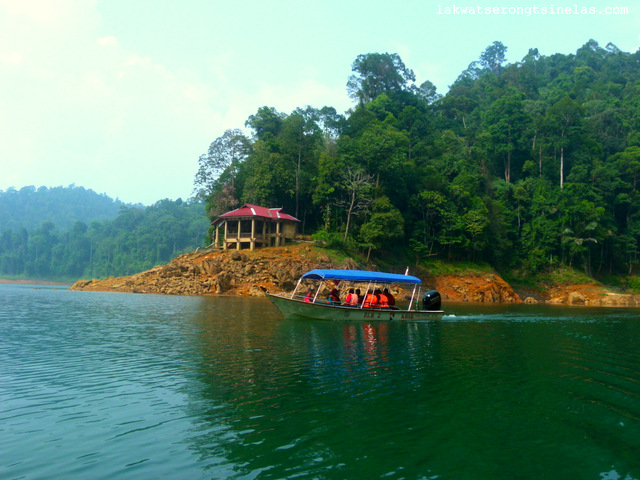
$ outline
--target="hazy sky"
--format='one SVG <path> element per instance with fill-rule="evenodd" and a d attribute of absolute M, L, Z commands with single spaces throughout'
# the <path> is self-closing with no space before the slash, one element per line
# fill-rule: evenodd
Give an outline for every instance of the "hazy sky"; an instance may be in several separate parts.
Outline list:
<path fill-rule="evenodd" d="M 0 0 L 0 190 L 27 186 L 82 186 L 127 202 L 150 204 L 164 198 L 190 198 L 198 158 L 227 128 L 243 128 L 246 119 L 264 104 L 287 114 L 297 107 L 333 105 L 341 114 L 353 105 L 345 90 L 352 63 L 359 54 L 396 51 L 416 75 L 418 84 L 430 79 L 443 94 L 462 71 L 496 39 L 508 47 L 508 62 L 519 61 L 534 46 L 543 55 L 573 53 L 592 38 L 604 48 L 610 41 L 625 52 L 635 52 L 640 47 L 640 5 L 636 0 L 586 1 L 463 0 L 459 1 L 261 0 Z M 547 13 L 560 7 L 568 9 L 564 14 Z M 523 13 L 508 13 L 520 5 Z M 592 13 L 578 13 L 592 6 Z M 462 13 L 473 6 L 474 13 Z"/>

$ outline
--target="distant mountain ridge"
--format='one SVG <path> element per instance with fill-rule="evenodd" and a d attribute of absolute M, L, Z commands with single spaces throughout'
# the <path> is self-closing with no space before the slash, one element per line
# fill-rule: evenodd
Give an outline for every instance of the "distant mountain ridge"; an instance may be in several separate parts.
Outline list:
<path fill-rule="evenodd" d="M 81 187 L 72 185 L 68 187 L 44 188 L 27 187 L 0 192 L 0 278 L 69 281 L 82 277 L 97 278 L 119 275 L 128 275 L 166 263 L 176 256 L 204 245 L 209 223 L 203 204 L 195 200 L 188 201 L 163 199 L 150 206 L 125 204 Z"/>
<path fill-rule="evenodd" d="M 5 191 L 0 191 L 0 232 L 9 229 L 15 231 L 25 228 L 30 231 L 41 226 L 43 222 L 51 222 L 61 231 L 69 230 L 76 222 L 81 221 L 88 225 L 92 222 L 113 219 L 117 217 L 121 207 L 130 206 L 119 200 L 115 200 L 104 194 L 99 194 L 92 190 L 73 185 L 66 187 L 59 186 L 50 188 L 44 187 L 27 186 L 20 189 L 10 188 Z"/>

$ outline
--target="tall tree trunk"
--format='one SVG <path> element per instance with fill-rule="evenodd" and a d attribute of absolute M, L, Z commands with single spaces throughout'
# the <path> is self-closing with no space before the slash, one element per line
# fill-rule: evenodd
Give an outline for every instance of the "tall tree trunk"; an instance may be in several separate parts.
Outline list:
<path fill-rule="evenodd" d="M 511 127 L 509 127 L 509 131 L 508 135 L 507 144 L 508 148 L 507 153 L 507 159 L 505 169 L 505 179 L 506 183 L 510 183 L 511 171 L 511 150 L 510 146 L 511 144 Z"/>
<path fill-rule="evenodd" d="M 543 146 L 539 145 L 539 176 L 542 176 L 542 147 Z"/>
<path fill-rule="evenodd" d="M 296 177 L 296 182 L 295 205 L 295 217 L 298 218 L 299 210 L 299 198 L 300 182 L 301 160 L 302 143 L 299 144 L 298 157 Z"/>
<path fill-rule="evenodd" d="M 564 145 L 562 144 L 560 151 L 560 188 L 562 191 L 563 187 L 563 181 L 564 161 Z M 564 143 L 564 137 L 565 131 L 563 128 L 561 136 L 562 140 L 562 143 Z"/>
<path fill-rule="evenodd" d="M 562 191 L 563 187 L 563 182 L 564 154 L 564 147 L 561 147 L 560 152 L 560 188 Z"/>
<path fill-rule="evenodd" d="M 349 229 L 350 225 L 350 221 L 355 203 L 356 197 L 356 193 L 354 189 L 351 196 L 351 199 L 347 214 L 347 220 L 344 237 L 344 241 L 348 240 L 347 239 Z"/>
<path fill-rule="evenodd" d="M 326 214 L 324 215 L 325 225 L 325 231 L 328 232 L 329 230 L 330 224 L 331 210 L 331 206 L 329 203 L 325 208 Z"/>

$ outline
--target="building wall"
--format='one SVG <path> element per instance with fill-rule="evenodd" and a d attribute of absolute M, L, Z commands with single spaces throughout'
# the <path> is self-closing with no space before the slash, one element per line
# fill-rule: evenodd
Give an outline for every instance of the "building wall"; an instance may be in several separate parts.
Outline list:
<path fill-rule="evenodd" d="M 292 239 L 295 238 L 296 233 L 297 229 L 297 225 L 295 223 L 287 222 L 288 223 L 283 223 L 282 228 L 283 237 Z"/>

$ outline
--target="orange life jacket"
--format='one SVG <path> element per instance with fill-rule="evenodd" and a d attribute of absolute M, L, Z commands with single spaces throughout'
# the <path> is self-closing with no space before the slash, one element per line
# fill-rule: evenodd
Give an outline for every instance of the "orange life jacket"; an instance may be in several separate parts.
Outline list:
<path fill-rule="evenodd" d="M 366 295 L 363 305 L 364 308 L 371 308 L 377 306 L 378 299 L 376 295 L 371 293 L 370 293 Z"/>
<path fill-rule="evenodd" d="M 383 293 L 378 295 L 378 304 L 377 306 L 381 308 L 388 308 L 389 306 L 388 300 L 387 296 Z"/>

